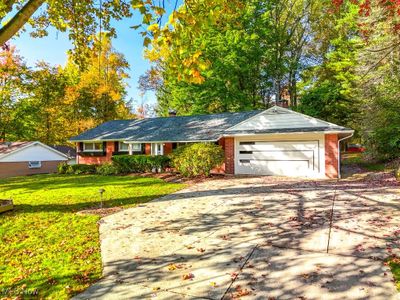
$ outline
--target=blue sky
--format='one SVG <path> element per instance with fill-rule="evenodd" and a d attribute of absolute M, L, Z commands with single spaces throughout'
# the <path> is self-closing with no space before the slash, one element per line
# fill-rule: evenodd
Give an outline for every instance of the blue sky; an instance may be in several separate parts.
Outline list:
<path fill-rule="evenodd" d="M 153 93 L 147 93 L 142 97 L 138 88 L 138 78 L 149 68 L 149 64 L 143 57 L 143 38 L 140 34 L 140 30 L 131 29 L 130 26 L 140 24 L 141 20 L 141 16 L 135 12 L 134 17 L 113 23 L 117 30 L 118 37 L 113 41 L 113 45 L 116 50 L 124 54 L 130 65 L 130 79 L 126 80 L 129 85 L 127 99 L 133 98 L 137 104 L 143 103 L 153 104 L 157 101 Z M 25 59 L 29 66 L 34 66 L 38 60 L 43 60 L 52 64 L 65 65 L 67 57 L 65 52 L 71 48 L 71 44 L 66 33 L 58 32 L 51 27 L 48 37 L 40 38 L 33 38 L 29 36 L 29 30 L 14 38 L 11 43 L 16 46 L 20 53 Z"/>

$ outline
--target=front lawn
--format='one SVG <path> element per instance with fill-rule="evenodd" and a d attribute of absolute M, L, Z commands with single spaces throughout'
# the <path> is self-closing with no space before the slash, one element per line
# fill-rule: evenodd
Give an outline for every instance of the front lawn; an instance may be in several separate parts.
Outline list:
<path fill-rule="evenodd" d="M 99 189 L 104 187 L 104 207 L 121 206 L 126 207 L 133 206 L 176 191 L 182 188 L 182 184 L 167 183 L 159 179 L 141 177 L 121 176 L 67 175 L 38 175 L 27 177 L 18 177 L 4 180 L 0 180 L 0 199 L 13 199 L 16 206 L 14 211 L 0 214 L 0 298 L 8 296 L 20 296 L 24 298 L 37 293 L 39 298 L 65 299 L 85 289 L 101 276 L 101 263 L 98 227 L 97 222 L 100 216 L 76 214 L 80 210 L 99 206 Z"/>

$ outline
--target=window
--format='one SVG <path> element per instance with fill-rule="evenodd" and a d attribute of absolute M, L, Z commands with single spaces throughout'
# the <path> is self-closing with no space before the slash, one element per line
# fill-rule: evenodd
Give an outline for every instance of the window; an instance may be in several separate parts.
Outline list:
<path fill-rule="evenodd" d="M 154 155 L 163 155 L 163 144 L 159 143 L 152 143 L 151 146 L 151 154 Z"/>
<path fill-rule="evenodd" d="M 30 169 L 34 169 L 41 168 L 41 161 L 30 161 L 28 162 L 28 166 Z"/>
<path fill-rule="evenodd" d="M 83 146 L 83 151 L 92 152 L 99 152 L 103 151 L 103 143 L 99 142 L 101 143 L 96 142 L 98 143 L 84 143 Z"/>
<path fill-rule="evenodd" d="M 128 152 L 129 150 L 129 145 L 125 143 L 121 142 L 119 142 L 119 146 L 118 147 L 119 151 L 124 152 Z"/>
<path fill-rule="evenodd" d="M 253 154 L 253 151 L 241 151 L 238 153 L 243 154 Z"/>
<path fill-rule="evenodd" d="M 141 152 L 142 150 L 142 144 L 138 143 L 131 144 L 132 146 L 132 151 L 135 152 Z"/>

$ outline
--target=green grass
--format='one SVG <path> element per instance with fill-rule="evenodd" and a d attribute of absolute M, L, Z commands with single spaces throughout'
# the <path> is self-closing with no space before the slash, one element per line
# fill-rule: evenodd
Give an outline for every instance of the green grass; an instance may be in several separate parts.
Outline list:
<path fill-rule="evenodd" d="M 4 180 L 0 180 L 0 199 L 14 199 L 15 211 L 0 214 L 0 298 L 7 296 L 17 296 L 26 297 L 33 293 L 37 292 L 39 298 L 66 299 L 83 290 L 101 277 L 101 263 L 99 237 L 97 221 L 101 217 L 93 215 L 79 215 L 75 213 L 85 208 L 99 207 L 99 188 L 105 188 L 104 201 L 104 207 L 121 206 L 126 207 L 133 206 L 176 191 L 182 188 L 182 184 L 167 183 L 161 180 L 152 178 L 123 176 L 67 175 L 39 175 L 27 177 L 17 177 Z"/>
<path fill-rule="evenodd" d="M 400 293 L 400 258 L 399 258 L 388 259 L 388 263 L 393 275 L 395 282 L 397 288 Z"/>
<path fill-rule="evenodd" d="M 367 161 L 363 158 L 362 153 L 348 153 L 350 154 L 345 154 L 343 155 L 342 164 L 346 165 L 350 165 L 354 164 L 358 165 L 368 171 L 374 172 L 378 172 L 388 170 L 383 162 L 373 162 Z"/>

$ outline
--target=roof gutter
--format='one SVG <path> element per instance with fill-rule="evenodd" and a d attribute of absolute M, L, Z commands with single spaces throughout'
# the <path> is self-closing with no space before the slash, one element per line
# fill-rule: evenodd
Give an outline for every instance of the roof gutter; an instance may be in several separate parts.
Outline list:
<path fill-rule="evenodd" d="M 280 132 L 276 132 L 256 133 L 244 133 L 232 134 L 226 133 L 221 137 L 237 137 L 246 136 L 265 135 L 286 134 L 334 134 L 347 133 L 352 135 L 355 132 L 352 130 L 344 130 L 340 131 L 336 130 L 335 131 L 331 130 L 333 131 L 300 131 Z"/>
<path fill-rule="evenodd" d="M 338 139 L 338 149 L 339 153 L 338 164 L 338 179 L 341 179 L 341 159 L 340 142 L 342 141 L 350 138 L 354 135 L 354 131 L 352 131 L 349 135 L 340 139 Z"/>

